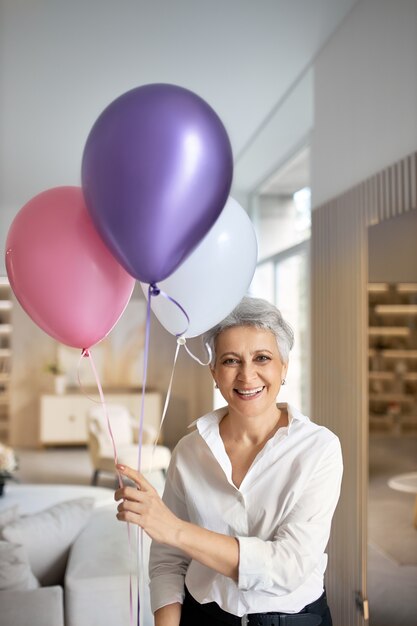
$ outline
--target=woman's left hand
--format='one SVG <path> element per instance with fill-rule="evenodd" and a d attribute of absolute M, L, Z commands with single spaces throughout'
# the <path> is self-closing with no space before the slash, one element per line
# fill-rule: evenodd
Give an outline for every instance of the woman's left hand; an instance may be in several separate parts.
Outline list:
<path fill-rule="evenodd" d="M 143 528 L 148 535 L 157 542 L 174 546 L 181 526 L 181 520 L 175 516 L 163 502 L 156 490 L 139 472 L 131 468 L 118 465 L 117 468 L 120 473 L 134 482 L 138 486 L 125 486 L 116 490 L 115 495 L 115 501 L 122 500 L 117 507 L 117 518 L 121 521 L 133 523 Z"/>

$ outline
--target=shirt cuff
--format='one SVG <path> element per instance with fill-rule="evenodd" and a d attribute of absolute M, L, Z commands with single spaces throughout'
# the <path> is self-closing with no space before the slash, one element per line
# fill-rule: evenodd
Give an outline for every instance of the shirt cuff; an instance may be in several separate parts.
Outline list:
<path fill-rule="evenodd" d="M 184 576 L 176 574 L 164 574 L 159 576 L 152 578 L 149 585 L 150 589 L 151 609 L 153 614 L 158 609 L 169 604 L 178 603 L 182 604 L 183 602 L 185 593 L 184 588 Z"/>
<path fill-rule="evenodd" d="M 268 576 L 270 556 L 265 542 L 256 537 L 237 537 L 239 544 L 239 559 L 238 588 L 245 591 L 252 590 L 266 590 L 271 586 L 271 582 Z"/>

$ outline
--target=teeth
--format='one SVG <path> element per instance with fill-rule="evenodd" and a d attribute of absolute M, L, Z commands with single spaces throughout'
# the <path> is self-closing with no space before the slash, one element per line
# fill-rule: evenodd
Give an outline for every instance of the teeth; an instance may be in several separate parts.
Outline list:
<path fill-rule="evenodd" d="M 262 385 L 261 387 L 251 390 L 242 390 L 236 389 L 236 390 L 239 394 L 248 396 L 250 395 L 254 395 L 259 392 L 262 391 L 263 387 Z"/>

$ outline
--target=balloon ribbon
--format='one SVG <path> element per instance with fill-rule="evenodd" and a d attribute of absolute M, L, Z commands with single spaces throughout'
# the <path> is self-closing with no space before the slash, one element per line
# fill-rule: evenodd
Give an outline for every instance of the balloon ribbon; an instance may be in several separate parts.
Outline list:
<path fill-rule="evenodd" d="M 112 443 L 115 466 L 118 464 L 117 448 L 113 433 L 106 403 L 102 387 L 92 354 L 89 349 L 83 349 L 82 351 L 77 370 L 79 383 L 82 389 L 79 373 L 81 359 L 85 357 L 88 358 L 93 372 L 99 393 L 101 404 L 105 415 L 110 438 Z M 132 561 L 130 561 L 129 574 L 129 604 L 130 622 L 131 626 L 134 624 L 133 607 Z M 127 529 L 130 560 L 132 553 L 132 546 L 130 524 L 131 523 L 127 522 Z M 117 471 L 116 470 L 119 486 L 121 489 L 124 485 L 121 474 Z"/>

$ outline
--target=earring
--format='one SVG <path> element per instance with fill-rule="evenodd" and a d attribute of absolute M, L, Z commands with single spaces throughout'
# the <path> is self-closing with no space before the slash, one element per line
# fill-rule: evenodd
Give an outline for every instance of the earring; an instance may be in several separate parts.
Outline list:
<path fill-rule="evenodd" d="M 281 385 L 285 385 L 286 384 L 286 380 L 284 379 L 281 380 Z"/>

